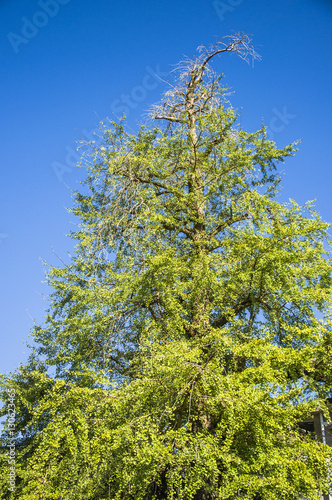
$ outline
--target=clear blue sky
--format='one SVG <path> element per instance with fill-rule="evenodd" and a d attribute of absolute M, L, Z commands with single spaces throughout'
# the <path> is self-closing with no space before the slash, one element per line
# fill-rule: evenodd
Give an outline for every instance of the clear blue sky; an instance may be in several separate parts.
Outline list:
<path fill-rule="evenodd" d="M 331 163 L 332 15 L 332 1 L 323 0 L 220 0 L 217 6 L 211 0 L 149 0 L 145 1 L 81 0 L 10 0 L 1 0 L 0 4 L 1 82 L 1 190 L 0 249 L 1 303 L 0 326 L 1 335 L 0 372 L 12 371 L 28 355 L 24 344 L 33 325 L 33 319 L 42 323 L 47 302 L 42 259 L 56 265 L 60 264 L 50 247 L 65 261 L 73 245 L 66 235 L 73 228 L 74 218 L 63 208 L 72 205 L 68 187 L 76 189 L 83 172 L 74 167 L 76 142 L 84 133 L 93 130 L 99 119 L 115 117 L 127 102 L 128 124 L 135 129 L 140 118 L 166 87 L 151 75 L 157 73 L 163 78 L 184 55 L 193 56 L 198 45 L 208 44 L 232 31 L 244 30 L 251 35 L 263 60 L 250 67 L 234 56 L 223 57 L 214 62 L 215 69 L 225 74 L 225 82 L 233 88 L 232 104 L 242 112 L 241 122 L 244 128 L 251 130 L 259 128 L 263 118 L 270 129 L 270 135 L 281 146 L 298 139 L 303 139 L 298 155 L 286 163 L 281 199 L 293 198 L 300 203 L 317 198 L 316 206 L 325 221 L 332 221 L 331 198 L 332 167 Z"/>

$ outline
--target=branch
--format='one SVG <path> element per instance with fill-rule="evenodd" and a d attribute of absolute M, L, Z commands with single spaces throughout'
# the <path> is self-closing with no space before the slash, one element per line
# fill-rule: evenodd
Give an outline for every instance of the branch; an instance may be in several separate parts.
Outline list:
<path fill-rule="evenodd" d="M 246 308 L 252 304 L 252 302 L 251 297 L 248 297 L 233 307 L 233 311 L 235 316 L 246 309 Z M 229 322 L 229 317 L 224 315 L 219 318 L 213 322 L 211 326 L 215 328 L 219 328 L 223 326 Z"/>
<path fill-rule="evenodd" d="M 166 115 L 164 116 L 154 116 L 154 118 L 160 120 L 162 119 L 167 120 L 173 122 L 181 123 L 185 123 L 186 121 L 182 119 L 170 116 L 166 116 Z"/>
<path fill-rule="evenodd" d="M 217 227 L 209 236 L 211 238 L 215 237 L 216 235 L 227 227 L 237 222 L 240 222 L 248 219 L 249 218 L 249 214 L 247 213 L 242 216 L 236 219 L 230 218 L 222 224 L 218 226 Z"/>

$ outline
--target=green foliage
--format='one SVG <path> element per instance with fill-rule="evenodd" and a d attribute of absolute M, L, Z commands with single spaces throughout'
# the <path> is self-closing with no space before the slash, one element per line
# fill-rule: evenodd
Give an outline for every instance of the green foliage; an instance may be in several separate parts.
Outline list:
<path fill-rule="evenodd" d="M 331 393 L 331 261 L 327 250 L 329 225 L 323 222 L 310 203 L 302 207 L 292 200 L 284 205 L 275 200 L 279 182 L 276 166 L 297 151 L 295 143 L 280 149 L 267 139 L 265 127 L 251 134 L 237 127 L 237 114 L 227 102 L 220 78 L 207 64 L 215 55 L 232 51 L 244 58 L 253 53 L 246 36 L 232 36 L 184 66 L 177 86 L 170 89 L 152 115 L 158 125 L 141 127 L 137 134 L 128 134 L 122 120 L 104 127 L 102 145 L 91 144 L 84 163 L 88 170 L 84 195 L 76 192 L 73 213 L 80 218 L 80 228 L 71 236 L 77 240 L 76 254 L 68 265 L 50 269 L 49 279 L 54 291 L 45 326 L 36 328 L 33 335 L 38 346 L 27 364 L 9 377 L 3 377 L 3 415 L 7 415 L 8 390 L 15 390 L 17 444 L 16 453 L 16 492 L 8 491 L 6 447 L 9 437 L 8 424 L 2 436 L 2 468 L 0 488 L 2 498 L 79 500 L 83 499 L 173 500 L 252 499 L 298 500 L 301 494 L 311 500 L 327 488 L 327 461 L 332 458 L 331 449 L 301 432 L 297 424 L 320 406 L 328 416 L 325 400 Z M 56 367 L 56 376 L 49 376 L 48 367 Z"/>

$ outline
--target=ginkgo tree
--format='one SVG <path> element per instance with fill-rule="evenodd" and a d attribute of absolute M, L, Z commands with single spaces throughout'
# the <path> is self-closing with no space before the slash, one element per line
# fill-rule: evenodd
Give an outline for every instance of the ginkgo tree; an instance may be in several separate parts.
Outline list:
<path fill-rule="evenodd" d="M 34 329 L 35 347 L 28 362 L 3 381 L 3 415 L 8 415 L 8 401 L 15 393 L 16 425 L 15 486 L 8 483 L 10 426 L 7 419 L 2 438 L 1 498 L 37 499 L 146 500 L 158 499 L 205 500 L 220 499 L 283 500 L 314 499 L 328 490 L 330 449 L 297 425 L 319 407 L 328 419 L 327 399 L 331 393 L 332 371 L 331 262 L 329 254 L 328 224 L 323 222 L 310 203 L 300 207 L 294 200 L 280 204 L 276 199 L 280 178 L 276 167 L 296 152 L 296 143 L 280 149 L 267 136 L 266 127 L 248 133 L 237 125 L 238 114 L 229 104 L 223 78 L 210 67 L 218 57 L 234 52 L 244 60 L 257 57 L 246 34 L 234 34 L 207 48 L 201 48 L 197 58 L 180 63 L 177 76 L 138 133 L 128 133 L 124 119 L 102 125 L 103 141 L 89 144 L 82 162 L 88 172 L 82 192 L 76 192 L 73 212 L 81 222 L 72 236 L 77 242 L 76 253 L 67 264 L 50 268 L 48 276 L 53 292 L 45 324 Z"/>

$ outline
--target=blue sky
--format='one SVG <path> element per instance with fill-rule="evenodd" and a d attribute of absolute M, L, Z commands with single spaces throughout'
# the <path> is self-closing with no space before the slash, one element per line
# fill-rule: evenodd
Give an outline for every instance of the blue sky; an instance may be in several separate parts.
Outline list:
<path fill-rule="evenodd" d="M 56 255 L 65 261 L 74 244 L 65 236 L 74 228 L 75 218 L 63 208 L 71 205 L 70 189 L 77 189 L 84 172 L 75 168 L 77 140 L 90 135 L 100 119 L 115 118 L 126 105 L 129 126 L 134 129 L 151 105 L 159 99 L 170 71 L 185 55 L 194 57 L 197 46 L 208 44 L 232 31 L 242 30 L 252 35 L 254 44 L 263 59 L 252 66 L 231 55 L 215 60 L 214 69 L 225 74 L 225 82 L 235 91 L 229 100 L 241 113 L 241 125 L 248 130 L 259 129 L 263 118 L 270 131 L 269 135 L 281 146 L 302 138 L 299 154 L 285 163 L 281 200 L 292 198 L 300 203 L 317 198 L 316 207 L 325 221 L 332 221 L 331 191 L 332 171 L 331 159 L 332 17 L 332 0 L 221 0 L 217 2 L 198 0 L 121 1 L 105 0 L 1 0 L 0 5 L 1 25 L 0 29 L 2 89 L 0 96 L 1 105 L 0 264 L 0 329 L 1 335 L 0 372 L 5 373 L 13 370 L 29 354 L 24 344 L 35 321 L 42 323 L 47 302 L 43 260 L 55 265 L 61 264 Z"/>

